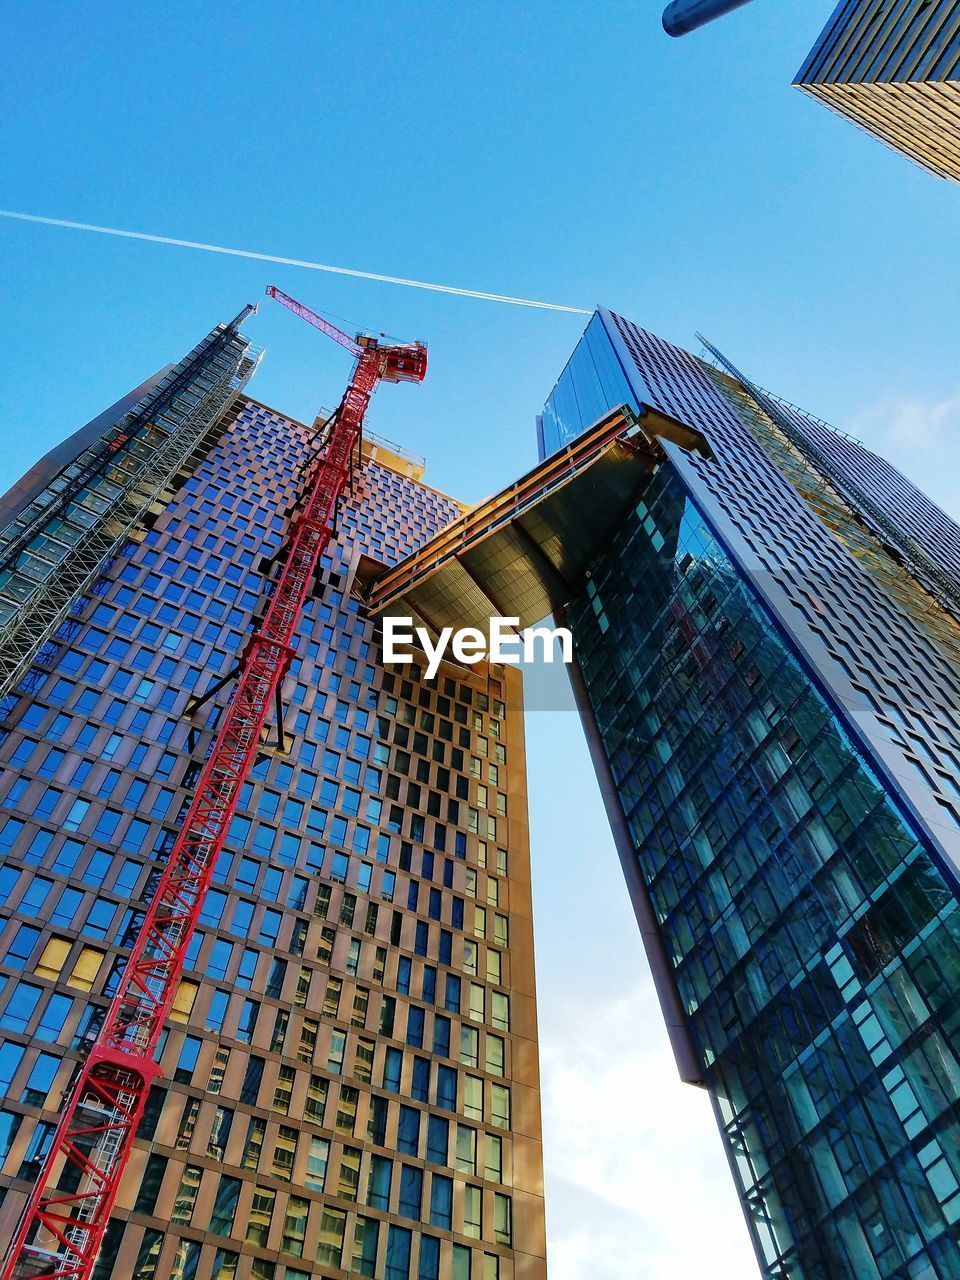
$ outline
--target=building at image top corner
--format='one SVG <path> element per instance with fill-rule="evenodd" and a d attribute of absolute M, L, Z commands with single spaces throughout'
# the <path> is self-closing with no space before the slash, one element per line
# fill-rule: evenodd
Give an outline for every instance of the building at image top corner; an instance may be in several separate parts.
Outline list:
<path fill-rule="evenodd" d="M 960 6 L 951 0 L 841 0 L 797 74 L 796 85 L 938 176 L 960 180 Z"/>
<path fill-rule="evenodd" d="M 644 439 L 627 513 L 562 605 L 575 642 L 579 706 L 683 1077 L 706 1087 L 711 1096 L 763 1275 L 798 1280 L 955 1279 L 960 1276 L 960 527 L 879 455 L 752 383 L 710 344 L 699 359 L 607 310 L 595 314 L 537 421 L 542 465 L 556 467 L 616 405 L 631 406 L 634 438 Z M 670 424 L 682 423 L 697 436 L 684 442 Z"/>
<path fill-rule="evenodd" d="M 359 1275 L 394 1280 L 542 1280 L 545 1274 L 537 1044 L 520 674 L 514 668 L 448 669 L 427 683 L 416 666 L 387 670 L 354 583 L 397 562 L 461 514 L 461 505 L 424 484 L 422 460 L 371 436 L 305 614 L 284 691 L 286 750 L 266 743 L 242 798 L 201 917 L 162 1046 L 163 1076 L 152 1091 L 95 1272 L 97 1280 L 322 1280 Z M 218 327 L 178 364 L 159 373 L 44 458 L 0 502 L 0 765 L 0 1241 L 5 1245 L 42 1161 L 77 1062 L 91 1047 L 230 690 L 203 709 L 193 744 L 185 704 L 229 669 L 250 633 L 314 431 L 246 394 L 258 355 L 236 325 Z"/>

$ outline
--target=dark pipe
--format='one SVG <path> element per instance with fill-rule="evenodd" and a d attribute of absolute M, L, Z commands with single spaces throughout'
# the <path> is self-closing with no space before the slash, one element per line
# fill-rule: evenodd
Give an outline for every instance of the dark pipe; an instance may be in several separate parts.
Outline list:
<path fill-rule="evenodd" d="M 667 34 L 676 37 L 686 34 L 720 17 L 751 1 L 749 0 L 672 0 L 663 12 L 662 25 Z"/>

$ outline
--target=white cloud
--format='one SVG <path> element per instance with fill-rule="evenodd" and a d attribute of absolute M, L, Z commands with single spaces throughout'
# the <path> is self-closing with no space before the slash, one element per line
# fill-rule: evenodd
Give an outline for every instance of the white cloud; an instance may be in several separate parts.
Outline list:
<path fill-rule="evenodd" d="M 863 439 L 872 447 L 883 454 L 884 446 L 898 453 L 926 452 L 938 452 L 960 437 L 960 393 L 932 404 L 916 397 L 882 403 L 861 413 L 851 425 L 851 433 Z"/>
<path fill-rule="evenodd" d="M 942 399 L 927 402 L 917 396 L 885 401 L 860 413 L 849 424 L 850 432 L 900 470 L 955 520 L 960 518 L 960 392 Z"/>
<path fill-rule="evenodd" d="M 759 1273 L 706 1093 L 679 1082 L 650 980 L 623 997 L 603 1003 L 595 1000 L 567 1010 L 566 1033 L 547 1032 L 541 1044 L 550 1276 L 552 1280 L 675 1280 L 692 1275 L 709 1275 L 712 1280 L 744 1280 Z"/>

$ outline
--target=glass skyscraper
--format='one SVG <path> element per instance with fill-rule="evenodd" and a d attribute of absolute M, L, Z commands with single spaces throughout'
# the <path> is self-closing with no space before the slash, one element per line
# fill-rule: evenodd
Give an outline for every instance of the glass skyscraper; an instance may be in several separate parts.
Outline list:
<path fill-rule="evenodd" d="M 715 350 L 698 359 L 606 310 L 594 316 L 539 418 L 540 455 L 557 465 L 594 422 L 621 404 L 694 430 L 699 448 L 660 435 L 653 460 L 638 478 L 628 512 L 563 603 L 577 653 L 573 683 L 683 1077 L 709 1090 L 764 1277 L 803 1280 L 956 1280 L 960 1275 L 960 528 L 893 468 L 863 446 L 751 383 Z"/>
<path fill-rule="evenodd" d="M 960 10 L 951 0 L 841 0 L 798 73 L 796 85 L 939 176 L 960 179 Z"/>
<path fill-rule="evenodd" d="M 536 1021 L 520 677 L 514 669 L 444 670 L 435 682 L 420 680 L 418 666 L 383 667 L 374 628 L 353 594 L 357 581 L 408 554 L 461 513 L 459 504 L 424 484 L 418 460 L 368 436 L 361 469 L 309 602 L 285 686 L 285 746 L 265 740 L 221 857 L 162 1046 L 163 1077 L 153 1089 L 97 1268 L 98 1280 L 316 1280 L 359 1275 L 394 1280 L 542 1280 L 545 1274 Z M 3 501 L 0 546 L 16 552 L 0 583 L 0 645 L 17 630 L 17 600 L 31 600 L 45 620 L 42 645 L 13 655 L 0 735 L 0 1159 L 0 1240 L 6 1241 L 38 1170 L 78 1059 L 92 1042 L 229 693 L 225 689 L 190 718 L 187 703 L 230 669 L 262 606 L 270 563 L 316 433 L 245 395 L 256 356 L 236 328 L 219 327 L 189 360 L 151 380 L 40 463 Z M 191 418 L 181 454 L 148 486 L 139 468 Z"/>

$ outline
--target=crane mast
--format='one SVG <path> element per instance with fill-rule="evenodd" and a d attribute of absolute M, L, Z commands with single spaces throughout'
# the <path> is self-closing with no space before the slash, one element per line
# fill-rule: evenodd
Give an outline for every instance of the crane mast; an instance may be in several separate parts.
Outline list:
<path fill-rule="evenodd" d="M 200 774 L 193 799 L 134 944 L 100 1032 L 74 1078 L 47 1155 L 0 1270 L 0 1280 L 90 1280 L 150 1088 L 161 1072 L 155 1056 L 163 1025 L 171 1010 L 194 930 L 244 784 L 254 764 L 265 722 L 292 658 L 294 637 L 321 557 L 331 539 L 336 508 L 351 479 L 354 453 L 371 395 L 380 381 L 422 381 L 426 372 L 426 348 L 422 343 L 382 345 L 373 338 L 352 339 L 271 285 L 267 293 L 350 350 L 358 359 L 323 449 L 306 475 L 276 562 L 281 567 L 261 622 L 249 639 L 239 662 L 236 684 L 211 752 Z"/>

